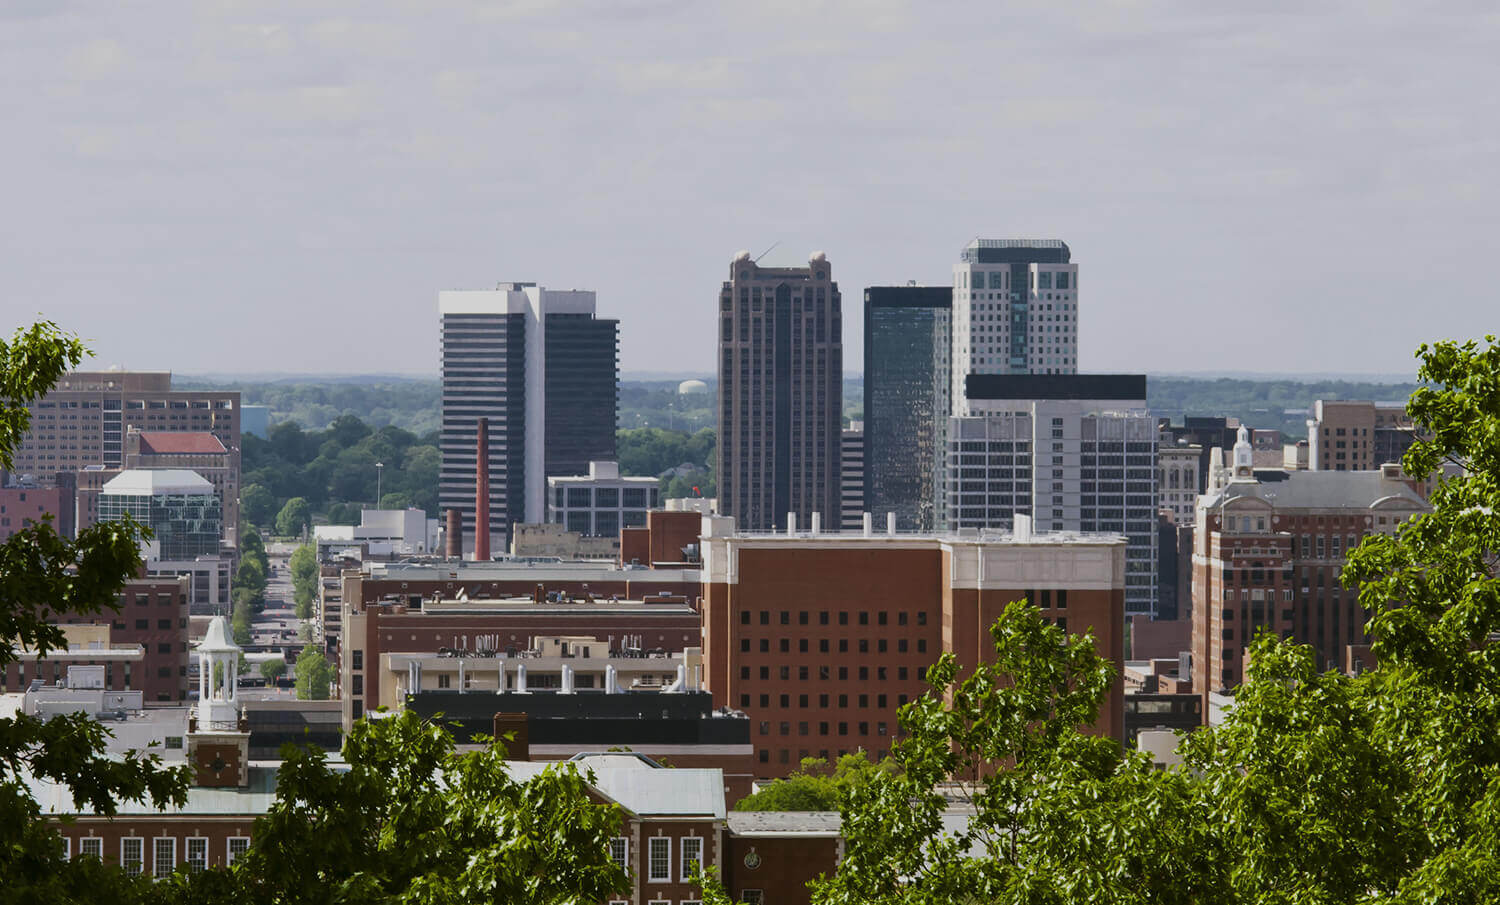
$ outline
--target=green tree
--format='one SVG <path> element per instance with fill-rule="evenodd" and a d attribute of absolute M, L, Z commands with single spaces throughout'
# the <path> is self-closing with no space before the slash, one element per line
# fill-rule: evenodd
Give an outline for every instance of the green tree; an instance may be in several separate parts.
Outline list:
<path fill-rule="evenodd" d="M 99 897 L 120 901 L 138 901 L 146 887 L 91 859 L 67 860 L 60 840 L 31 792 L 31 778 L 64 785 L 75 801 L 101 814 L 114 815 L 122 802 L 148 802 L 157 808 L 186 802 L 187 770 L 165 767 L 157 755 L 132 752 L 120 757 L 105 754 L 106 730 L 90 716 L 74 714 L 43 718 L 18 714 L 0 718 L 0 872 L 7 901 L 74 901 Z M 107 622 L 119 608 L 117 593 L 140 566 L 139 547 L 150 532 L 126 517 L 85 528 L 71 541 L 58 535 L 49 519 L 23 526 L 0 545 L 0 640 L 0 670 L 7 669 L 22 648 L 42 654 L 65 645 L 63 633 L 54 623 L 58 612 L 102 615 Z M 87 352 L 79 340 L 50 322 L 40 322 L 0 341 L 0 470 L 12 467 L 14 449 L 30 428 L 29 402 L 45 394 L 65 371 L 81 362 Z"/>
<path fill-rule="evenodd" d="M 1213 875 L 1202 860 L 1211 850 L 1183 845 L 1193 816 L 1188 781 L 1182 773 L 1155 771 L 1142 755 L 1125 755 L 1116 741 L 1080 730 L 1093 722 L 1114 680 L 1113 664 L 1096 653 L 1090 636 L 1071 636 L 1043 620 L 1035 606 L 1020 601 L 1009 605 L 991 629 L 997 657 L 964 677 L 952 654 L 943 655 L 927 676 L 934 690 L 901 710 L 900 722 L 908 736 L 893 745 L 892 758 L 900 769 L 872 771 L 847 789 L 844 816 L 846 853 L 835 876 L 815 884 L 815 901 L 827 903 L 880 902 L 1192 902 L 1214 887 L 1202 878 Z M 975 813 L 965 830 L 950 833 L 942 818 L 953 796 Z"/>
<path fill-rule="evenodd" d="M 307 500 L 302 497 L 292 497 L 281 509 L 276 518 L 276 528 L 277 534 L 284 537 L 301 535 L 305 528 L 311 525 L 311 510 Z"/>
<path fill-rule="evenodd" d="M 240 564 L 235 574 L 235 587 L 244 589 L 259 597 L 263 594 L 267 586 L 267 580 L 266 571 L 260 560 L 252 556 L 246 556 L 241 559 Z"/>
<path fill-rule="evenodd" d="M 240 510 L 244 518 L 254 526 L 265 527 L 271 524 L 277 509 L 276 498 L 268 489 L 257 483 L 243 485 L 240 495 Z"/>
<path fill-rule="evenodd" d="M 735 809 L 743 811 L 837 811 L 845 804 L 849 789 L 867 781 L 872 772 L 888 768 L 871 762 L 862 751 L 843 755 L 831 771 L 822 758 L 803 758 L 799 769 L 785 778 L 773 781 L 736 803 Z"/>
<path fill-rule="evenodd" d="M 334 676 L 333 667 L 325 656 L 312 644 L 303 647 L 295 664 L 295 683 L 296 697 L 300 700 L 329 700 L 331 687 Z"/>
<path fill-rule="evenodd" d="M 552 766 L 524 782 L 512 778 L 496 745 L 460 755 L 446 732 L 408 712 L 387 719 L 358 721 L 346 738 L 343 753 L 348 768 L 333 769 L 321 749 L 286 747 L 275 802 L 254 827 L 252 848 L 233 870 L 244 900 L 292 904 L 337 902 L 564 903 L 605 901 L 630 890 L 628 878 L 608 857 L 608 840 L 618 833 L 619 815 L 614 806 L 591 801 L 586 777 L 569 764 Z"/>
<path fill-rule="evenodd" d="M 309 619 L 313 614 L 314 602 L 318 597 L 319 569 L 315 549 L 310 545 L 302 545 L 290 557 L 289 563 L 292 579 L 297 618 Z"/>
<path fill-rule="evenodd" d="M 287 668 L 285 661 L 281 659 L 276 659 L 264 661 L 260 664 L 259 671 L 262 676 L 269 683 L 273 683 L 285 675 Z"/>
<path fill-rule="evenodd" d="M 1389 535 L 1371 533 L 1351 556 L 1342 577 L 1367 610 L 1376 666 L 1358 677 L 1319 671 L 1313 650 L 1264 631 L 1248 644 L 1246 678 L 1221 724 L 1194 732 L 1181 747 L 1183 769 L 1152 770 L 1143 758 L 1075 729 L 1091 720 L 1111 677 L 1109 665 L 1026 606 L 1011 605 L 992 630 L 998 656 L 961 681 L 952 658 L 944 657 L 928 676 L 935 689 L 900 713 L 906 737 L 892 752 L 904 772 L 877 775 L 851 789 L 845 810 L 847 853 L 836 876 L 816 885 L 818 902 L 1488 903 L 1500 898 L 1500 557 L 1500 350 L 1490 336 L 1483 344 L 1443 342 L 1421 348 L 1420 387 L 1407 405 L 1422 436 L 1403 460 L 1406 474 L 1424 479 L 1445 464 L 1460 470 L 1436 485 L 1432 513 L 1412 518 Z M 949 794 L 974 807 L 966 829 L 950 834 L 940 819 Z"/>
<path fill-rule="evenodd" d="M 236 588 L 231 594 L 232 605 L 231 614 L 231 627 L 235 643 L 241 647 L 248 646 L 252 641 L 252 630 L 253 614 L 258 606 L 258 596 L 247 588 Z"/>

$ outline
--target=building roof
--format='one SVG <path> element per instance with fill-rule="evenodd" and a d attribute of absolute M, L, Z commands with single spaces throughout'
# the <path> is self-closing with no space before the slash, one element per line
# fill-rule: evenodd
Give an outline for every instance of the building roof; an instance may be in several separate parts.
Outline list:
<path fill-rule="evenodd" d="M 727 826 L 735 836 L 782 836 L 837 837 L 841 830 L 841 817 L 839 812 L 816 811 L 735 811 L 727 813 Z"/>
<path fill-rule="evenodd" d="M 1142 374 L 1079 374 L 1057 375 L 1025 374 L 986 374 L 970 373 L 965 376 L 965 397 L 972 400 L 1146 400 L 1147 377 Z"/>
<path fill-rule="evenodd" d="M 637 815 L 726 818 L 722 770 L 715 768 L 662 768 L 649 762 L 620 766 L 596 766 L 596 762 L 613 764 L 623 758 L 600 758 L 591 755 L 573 760 L 581 772 L 593 771 L 592 788 Z M 184 806 L 157 808 L 149 802 L 118 801 L 118 817 L 217 815 L 258 816 L 267 812 L 275 800 L 279 762 L 251 762 L 247 788 L 209 788 L 190 785 Z M 77 807 L 65 785 L 23 774 L 22 778 L 37 801 L 43 814 L 89 814 Z M 526 782 L 548 768 L 561 766 L 555 762 L 514 761 L 505 763 L 505 768 L 517 782 Z M 332 770 L 348 770 L 346 763 L 330 762 Z"/>
<path fill-rule="evenodd" d="M 643 763 L 620 766 L 598 766 L 602 763 L 614 764 L 622 758 L 589 756 L 572 760 L 582 773 L 592 771 L 594 779 L 590 784 L 602 794 L 637 815 L 726 818 L 723 771 L 716 768 L 662 768 Z M 534 761 L 506 763 L 516 780 L 526 781 L 554 763 Z"/>
<path fill-rule="evenodd" d="M 215 492 L 212 483 L 193 471 L 184 469 L 134 469 L 124 471 L 103 485 L 101 492 L 105 494 L 129 496 L 147 496 L 172 493 L 211 494 Z"/>
<path fill-rule="evenodd" d="M 140 453 L 144 455 L 197 455 L 222 454 L 227 451 L 222 442 L 210 432 L 139 432 Z"/>
<path fill-rule="evenodd" d="M 226 618 L 221 615 L 215 615 L 210 622 L 204 638 L 195 649 L 198 653 L 236 652 L 242 649 L 235 644 L 231 638 Z"/>
<path fill-rule="evenodd" d="M 1430 508 L 1429 504 L 1403 480 L 1387 478 L 1378 470 L 1360 471 L 1289 471 L 1285 480 L 1268 483 L 1257 481 L 1231 482 L 1223 488 L 1202 498 L 1200 505 L 1213 508 L 1238 499 L 1259 499 L 1277 508 L 1333 509 L 1338 508 L 1366 509 L 1396 503 L 1400 508 L 1422 510 Z"/>

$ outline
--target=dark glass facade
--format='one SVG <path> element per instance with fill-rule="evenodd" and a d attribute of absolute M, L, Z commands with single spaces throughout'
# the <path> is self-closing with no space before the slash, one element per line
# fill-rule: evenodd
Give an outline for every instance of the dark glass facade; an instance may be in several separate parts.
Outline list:
<path fill-rule="evenodd" d="M 489 418 L 490 524 L 492 538 L 508 537 L 511 520 L 522 520 L 524 504 L 525 402 L 525 315 L 497 313 L 493 314 L 445 314 L 442 319 L 442 414 L 440 439 L 442 462 L 439 485 L 439 508 L 461 511 L 464 536 L 472 542 L 474 531 L 476 427 L 479 416 Z"/>
<path fill-rule="evenodd" d="M 589 461 L 616 460 L 616 423 L 618 407 L 618 320 L 600 319 L 584 314 L 547 314 L 545 328 L 545 476 L 587 475 Z M 540 521 L 544 513 L 531 513 L 529 521 Z"/>
<path fill-rule="evenodd" d="M 865 470 L 865 507 L 882 526 L 887 512 L 895 512 L 898 530 L 935 530 L 935 480 L 940 453 L 939 434 L 947 415 L 946 378 L 942 360 L 947 353 L 952 297 L 951 287 L 870 287 L 865 290 L 864 362 Z"/>

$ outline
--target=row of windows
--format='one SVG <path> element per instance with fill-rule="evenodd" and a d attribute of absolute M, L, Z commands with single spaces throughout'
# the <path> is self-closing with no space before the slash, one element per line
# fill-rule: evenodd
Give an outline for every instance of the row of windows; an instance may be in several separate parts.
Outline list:
<path fill-rule="evenodd" d="M 833 668 L 822 664 L 818 669 L 818 681 L 832 681 Z M 810 666 L 798 666 L 798 681 L 810 681 Z M 791 681 L 791 666 L 784 665 L 779 667 L 779 679 L 783 681 Z M 876 669 L 876 681 L 888 681 L 888 667 L 879 665 Z M 868 681 L 870 677 L 870 666 L 860 666 L 857 673 L 859 681 Z M 850 673 L 848 666 L 841 666 L 837 668 L 838 681 L 848 681 Z M 758 672 L 759 680 L 770 681 L 770 666 L 760 666 Z M 751 680 L 751 666 L 740 666 L 740 680 Z M 901 666 L 897 668 L 897 680 L 907 680 L 909 667 Z M 925 652 L 925 640 L 918 639 L 918 652 Z"/>
<path fill-rule="evenodd" d="M 676 873 L 674 878 L 671 837 L 657 836 L 647 838 L 646 880 L 653 883 L 680 882 L 693 882 L 701 864 L 704 850 L 702 836 L 688 836 L 679 838 L 679 856 Z M 629 838 L 616 836 L 610 843 L 610 859 L 628 873 L 630 869 L 629 858 Z"/>
<path fill-rule="evenodd" d="M 818 709 L 829 709 L 831 699 L 829 693 L 818 694 Z M 856 698 L 858 708 L 869 709 L 871 696 L 867 694 L 859 694 Z M 888 707 L 888 694 L 877 694 L 875 698 L 876 709 L 884 709 Z M 810 696 L 806 694 L 800 694 L 798 698 L 798 709 L 809 709 Z M 782 693 L 779 697 L 779 706 L 784 709 L 790 709 L 790 695 Z M 759 694 L 759 708 L 770 708 L 770 694 Z M 849 694 L 840 694 L 837 699 L 839 708 L 847 709 L 849 705 Z M 751 695 L 742 693 L 739 698 L 741 708 L 750 708 Z M 907 694 L 898 694 L 897 699 L 897 706 L 904 706 L 908 701 Z M 899 679 L 908 679 L 908 673 L 906 669 L 901 668 Z M 1058 620 L 1065 630 L 1065 620 Z"/>
<path fill-rule="evenodd" d="M 158 878 L 166 877 L 176 871 L 181 863 L 191 872 L 196 873 L 207 870 L 210 840 L 205 837 L 188 837 L 183 840 L 183 862 L 178 861 L 178 839 L 174 837 L 155 837 L 151 839 L 152 875 Z M 145 871 L 146 838 L 142 837 L 125 837 L 120 840 L 119 864 L 128 876 L 139 876 Z M 99 837 L 83 837 L 78 840 L 78 855 L 104 859 L 103 839 Z M 226 841 L 225 864 L 233 863 L 248 850 L 250 839 L 246 837 L 231 837 Z M 65 854 L 72 856 L 72 840 L 64 836 Z"/>
<path fill-rule="evenodd" d="M 790 638 L 780 638 L 778 645 L 779 653 L 791 653 Z M 798 642 L 798 653 L 810 653 L 810 639 L 800 638 Z M 909 649 L 909 638 L 897 639 L 897 653 L 907 653 Z M 740 644 L 740 653 L 752 653 L 752 639 L 742 638 Z M 869 639 L 857 639 L 857 650 L 861 653 L 870 653 Z M 759 642 L 759 653 L 771 653 L 770 639 L 761 638 Z M 888 639 L 877 639 L 876 653 L 888 653 Z M 830 638 L 819 639 L 819 653 L 830 653 Z M 837 652 L 846 653 L 850 650 L 849 639 L 839 639 Z M 925 639 L 917 639 L 917 653 L 925 653 L 926 645 Z"/>
<path fill-rule="evenodd" d="M 777 619 L 779 625 L 791 625 L 791 611 L 779 611 Z M 889 625 L 889 612 L 879 610 L 876 614 L 876 625 Z M 798 611 L 797 618 L 799 625 L 810 625 L 811 611 Z M 763 610 L 759 612 L 759 625 L 771 625 L 771 611 Z M 870 611 L 861 611 L 857 613 L 858 625 L 870 625 Z M 830 625 L 831 611 L 824 610 L 818 613 L 819 625 Z M 905 610 L 896 613 L 896 624 L 903 626 L 908 624 L 909 615 Z M 915 615 L 915 624 L 924 627 L 927 623 L 927 613 L 919 610 Z M 850 614 L 848 610 L 838 612 L 838 625 L 849 625 Z M 740 614 L 740 625 L 750 625 L 752 621 L 751 611 L 743 610 Z"/>
<path fill-rule="evenodd" d="M 856 726 L 858 735 L 866 737 L 870 735 L 870 723 L 866 721 L 859 721 Z M 837 724 L 837 735 L 847 737 L 850 733 L 850 723 L 840 720 Z M 831 722 L 819 721 L 817 734 L 821 737 L 830 735 Z M 802 721 L 798 723 L 797 735 L 807 737 L 810 733 L 810 722 Z M 788 737 L 791 733 L 791 725 L 789 721 L 781 721 L 779 725 L 779 735 Z M 887 722 L 881 721 L 876 723 L 876 734 L 882 738 L 888 735 Z M 759 735 L 764 736 L 770 735 L 770 721 L 762 720 L 759 726 Z"/>

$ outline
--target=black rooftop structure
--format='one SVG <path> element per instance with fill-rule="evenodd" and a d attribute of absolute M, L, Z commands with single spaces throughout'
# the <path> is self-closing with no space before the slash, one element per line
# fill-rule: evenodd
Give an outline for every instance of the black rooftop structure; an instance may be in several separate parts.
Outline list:
<path fill-rule="evenodd" d="M 1070 250 L 1064 241 L 1052 239 L 975 239 L 961 252 L 961 261 L 970 263 L 993 264 L 1029 263 L 1070 263 Z"/>
<path fill-rule="evenodd" d="M 750 745 L 750 721 L 742 716 L 716 715 L 711 693 L 702 691 L 670 694 L 654 691 L 607 694 L 601 690 L 582 690 L 568 695 L 546 690 L 528 693 L 506 693 L 427 691 L 407 696 L 407 707 L 423 718 L 441 722 L 461 744 L 493 733 L 496 713 L 526 713 L 530 745 L 576 745 L 581 750 L 598 750 L 619 745 Z"/>
<path fill-rule="evenodd" d="M 969 373 L 965 378 L 965 396 L 971 400 L 1144 400 L 1146 396 L 1146 375 L 1117 374 L 983 374 Z"/>

